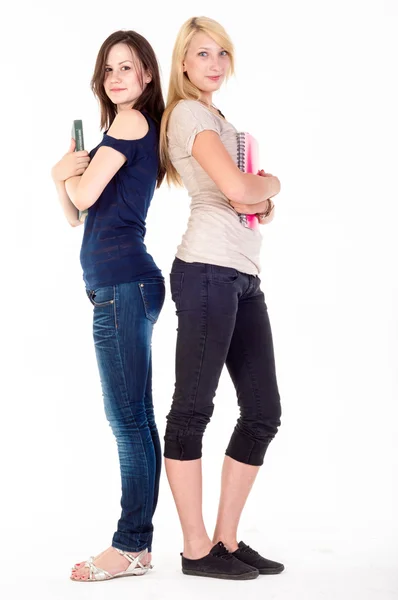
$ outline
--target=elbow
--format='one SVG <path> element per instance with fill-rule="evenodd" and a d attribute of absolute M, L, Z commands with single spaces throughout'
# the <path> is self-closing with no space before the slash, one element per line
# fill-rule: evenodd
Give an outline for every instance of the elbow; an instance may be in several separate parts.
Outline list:
<path fill-rule="evenodd" d="M 73 200 L 73 203 L 78 210 L 80 211 L 84 211 L 91 207 L 95 202 L 97 200 L 88 198 L 87 194 L 83 193 L 79 190 L 76 194 Z"/>
<path fill-rule="evenodd" d="M 73 200 L 73 203 L 75 206 L 79 211 L 83 211 L 87 209 L 86 202 L 84 198 L 82 198 L 81 194 L 78 193 Z"/>
<path fill-rule="evenodd" d="M 269 198 L 271 198 L 280 193 L 281 187 L 280 181 L 279 180 L 276 176 L 272 176 L 272 179 L 270 183 L 271 185 L 270 189 Z"/>

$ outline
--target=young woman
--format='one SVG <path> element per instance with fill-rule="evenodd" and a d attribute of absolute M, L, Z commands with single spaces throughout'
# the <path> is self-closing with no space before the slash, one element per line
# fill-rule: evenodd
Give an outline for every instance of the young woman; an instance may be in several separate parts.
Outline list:
<path fill-rule="evenodd" d="M 161 462 L 161 450 L 153 410 L 151 383 L 151 342 L 153 326 L 163 306 L 165 290 L 162 274 L 144 245 L 146 215 L 156 186 L 160 185 L 165 172 L 160 166 L 158 148 L 160 122 L 164 107 L 157 61 L 153 49 L 144 37 L 132 31 L 117 31 L 106 39 L 99 52 L 92 81 L 92 89 L 99 101 L 101 110 L 101 127 L 106 130 L 99 145 L 90 152 L 73 152 L 75 146 L 73 141 L 67 154 L 53 167 L 52 174 L 65 215 L 72 226 L 79 225 L 78 210 L 87 210 L 81 253 L 81 261 L 87 295 L 94 308 L 93 335 L 103 393 L 106 415 L 117 441 L 122 483 L 121 516 L 110 547 L 95 558 L 75 565 L 71 577 L 75 581 L 98 581 L 120 576 L 144 574 L 150 569 L 153 528 L 152 519 L 157 503 Z"/>
<path fill-rule="evenodd" d="M 171 289 L 178 316 L 178 333 L 176 355 L 176 380 L 172 406 L 167 419 L 164 454 L 167 474 L 176 504 L 184 536 L 182 569 L 185 574 L 232 579 L 252 579 L 261 574 L 280 573 L 284 568 L 282 564 L 267 560 L 242 542 L 237 543 L 237 530 L 241 513 L 266 451 L 280 424 L 281 409 L 275 370 L 272 336 L 266 306 L 258 277 L 261 234 L 257 229 L 246 228 L 240 221 L 238 213 L 257 214 L 260 223 L 270 222 L 273 215 L 272 197 L 280 191 L 278 178 L 260 171 L 258 175 L 242 173 L 237 166 L 237 131 L 212 103 L 212 96 L 233 71 L 234 60 L 232 43 L 223 28 L 211 19 L 201 17 L 188 20 L 180 30 L 173 52 L 169 92 L 161 130 L 161 157 L 170 182 L 183 183 L 191 197 L 191 213 L 187 230 L 179 247 L 170 275 Z M 212 541 L 207 534 L 202 515 L 202 488 L 201 459 L 202 437 L 213 411 L 213 398 L 225 363 L 237 391 L 240 415 L 226 452 L 222 475 L 222 484 L 217 523 Z"/>

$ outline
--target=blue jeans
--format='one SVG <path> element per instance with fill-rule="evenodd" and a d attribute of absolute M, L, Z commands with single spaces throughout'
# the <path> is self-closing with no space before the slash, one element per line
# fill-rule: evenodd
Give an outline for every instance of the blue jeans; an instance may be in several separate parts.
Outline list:
<path fill-rule="evenodd" d="M 126 551 L 137 552 L 147 548 L 151 551 L 153 532 L 152 518 L 157 504 L 161 463 L 161 448 L 153 410 L 151 378 L 151 342 L 153 326 L 157 320 L 164 302 L 165 292 L 164 280 L 161 277 L 126 283 L 86 291 L 94 308 L 93 331 L 97 361 L 101 380 L 106 416 L 116 438 L 120 463 L 122 495 L 121 500 L 122 513 L 112 543 L 113 547 Z"/>

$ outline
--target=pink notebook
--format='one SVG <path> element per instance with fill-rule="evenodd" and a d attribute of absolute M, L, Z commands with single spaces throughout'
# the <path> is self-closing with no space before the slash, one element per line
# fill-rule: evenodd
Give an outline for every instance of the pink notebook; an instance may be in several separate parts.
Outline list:
<path fill-rule="evenodd" d="M 259 149 L 257 141 L 251 134 L 244 132 L 239 132 L 237 135 L 237 161 L 238 167 L 242 172 L 257 174 L 259 170 Z M 252 229 L 257 229 L 259 226 L 258 220 L 256 215 L 249 215 L 238 213 L 241 224 L 246 227 Z"/>

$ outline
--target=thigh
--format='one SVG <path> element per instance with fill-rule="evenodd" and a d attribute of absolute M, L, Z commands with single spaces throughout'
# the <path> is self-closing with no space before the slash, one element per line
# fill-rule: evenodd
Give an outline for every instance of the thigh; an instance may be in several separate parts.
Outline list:
<path fill-rule="evenodd" d="M 164 297 L 164 284 L 159 282 L 148 290 L 149 282 L 142 281 L 107 287 L 95 291 L 93 300 L 94 306 L 94 323 L 93 328 L 95 347 L 107 415 L 110 419 L 133 414 L 139 422 L 145 423 L 145 393 L 151 362 L 151 342 L 153 326 L 162 306 Z"/>
<path fill-rule="evenodd" d="M 182 413 L 201 411 L 207 416 L 211 415 L 213 408 L 213 399 L 217 388 L 220 375 L 226 359 L 235 325 L 239 291 L 238 272 L 234 270 L 197 263 L 183 263 L 179 261 L 173 267 L 170 277 L 172 296 L 175 303 L 178 320 L 178 331 L 176 349 L 176 379 L 173 403 L 173 410 Z"/>
<path fill-rule="evenodd" d="M 256 278 L 255 292 L 241 298 L 237 312 L 235 328 L 232 338 L 226 362 L 227 367 L 237 392 L 238 402 L 241 410 L 258 418 L 266 414 L 278 415 L 280 411 L 280 403 L 276 373 L 272 333 L 266 304 L 264 300 L 264 296 L 259 286 L 259 282 Z"/>

